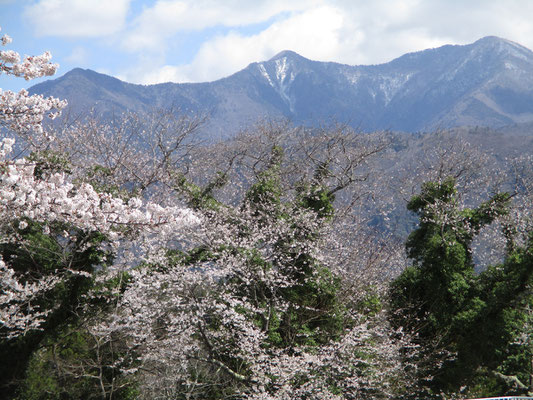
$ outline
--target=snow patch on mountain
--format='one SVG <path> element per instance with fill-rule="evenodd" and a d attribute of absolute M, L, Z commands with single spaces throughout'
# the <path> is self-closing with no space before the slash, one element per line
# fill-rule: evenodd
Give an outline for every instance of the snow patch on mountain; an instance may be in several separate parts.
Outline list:
<path fill-rule="evenodd" d="M 392 99 L 396 94 L 409 80 L 413 75 L 413 73 L 409 73 L 407 74 L 400 74 L 389 76 L 382 76 L 379 85 L 379 87 L 384 96 L 385 101 L 385 105 L 389 104 Z"/>
<path fill-rule="evenodd" d="M 289 107 L 290 111 L 294 113 L 294 99 L 289 94 L 290 87 L 296 76 L 295 73 L 291 67 L 291 63 L 287 56 L 285 56 L 280 58 L 274 59 L 274 71 L 269 74 L 267 68 L 272 71 L 271 65 L 269 66 L 270 62 L 258 64 L 258 68 L 261 75 L 266 79 L 270 86 L 274 88 L 283 100 Z"/>
<path fill-rule="evenodd" d="M 284 58 L 275 60 L 276 70 L 276 77 L 279 82 L 283 82 L 285 80 L 286 74 L 288 68 L 287 63 L 287 57 L 282 57 Z"/>
<path fill-rule="evenodd" d="M 287 73 L 289 69 L 286 56 L 281 59 L 276 61 L 276 76 L 278 80 L 279 86 L 279 92 L 281 96 L 285 101 L 288 105 L 292 114 L 294 111 L 294 102 L 290 95 L 289 97 L 288 91 L 291 83 L 294 81 L 295 77 L 294 72 L 291 71 L 288 77 L 288 82 L 287 79 Z"/>
<path fill-rule="evenodd" d="M 344 73 L 344 77 L 345 77 L 347 81 L 353 85 L 356 85 L 358 82 L 361 76 L 361 72 L 360 71 L 356 71 L 352 72 L 353 71 L 348 71 Z"/>
<path fill-rule="evenodd" d="M 262 74 L 272 87 L 274 87 L 274 83 L 272 81 L 263 64 L 261 63 L 257 65 L 261 74 Z"/>

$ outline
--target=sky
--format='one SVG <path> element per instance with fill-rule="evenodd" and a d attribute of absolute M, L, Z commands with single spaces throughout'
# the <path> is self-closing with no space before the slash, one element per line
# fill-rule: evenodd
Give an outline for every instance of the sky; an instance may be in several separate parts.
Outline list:
<path fill-rule="evenodd" d="M 50 50 L 54 62 L 60 65 L 56 78 L 76 67 L 92 69 L 132 83 L 147 84 L 166 82 L 199 82 L 212 81 L 232 74 L 255 62 L 267 60 L 283 50 L 292 50 L 309 59 L 321 61 L 331 61 L 353 65 L 364 65 L 385 63 L 406 53 L 449 44 L 469 44 L 485 36 L 493 35 L 515 41 L 533 50 L 533 0 L 0 0 L 0 36 L 7 33 L 14 41 L 0 50 L 15 50 L 21 54 L 36 55 Z M 0 88 L 7 90 L 26 88 L 47 78 L 27 82 L 0 74 Z"/>

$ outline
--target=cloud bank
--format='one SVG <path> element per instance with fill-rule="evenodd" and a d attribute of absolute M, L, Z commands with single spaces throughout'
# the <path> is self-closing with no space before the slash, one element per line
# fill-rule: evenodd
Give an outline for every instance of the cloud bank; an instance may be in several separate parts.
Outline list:
<path fill-rule="evenodd" d="M 116 33 L 123 29 L 131 0 L 93 0 L 89 1 L 83 0 L 41 0 L 25 8 L 25 15 L 38 36 L 83 37 L 101 37 Z"/>
<path fill-rule="evenodd" d="M 459 0 L 295 0 L 288 2 L 284 0 L 159 0 L 136 6 L 128 0 L 92 0 L 41 0 L 27 7 L 26 15 L 39 35 L 67 37 L 111 37 L 115 51 L 132 60 L 127 67 L 115 74 L 130 82 L 143 83 L 211 81 L 226 76 L 243 68 L 251 62 L 269 59 L 280 51 L 288 49 L 314 60 L 339 62 L 354 65 L 387 62 L 405 53 L 448 44 L 466 44 L 488 35 L 500 36 L 533 48 L 533 24 L 529 21 L 533 11 L 533 3 L 529 0 L 470 0 L 466 2 Z M 184 45 L 185 38 L 192 38 L 195 45 L 194 52 Z M 185 57 L 176 57 L 182 51 Z"/>

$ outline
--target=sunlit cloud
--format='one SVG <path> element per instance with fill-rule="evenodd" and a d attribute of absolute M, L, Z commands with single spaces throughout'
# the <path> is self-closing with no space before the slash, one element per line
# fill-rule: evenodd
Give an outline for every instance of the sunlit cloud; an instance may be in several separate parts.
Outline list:
<path fill-rule="evenodd" d="M 318 7 L 311 10 L 297 14 L 285 20 L 273 23 L 270 27 L 255 35 L 245 36 L 233 31 L 224 36 L 219 36 L 204 43 L 190 64 L 178 66 L 165 65 L 158 69 L 147 72 L 139 81 L 143 83 L 173 81 L 205 81 L 212 80 L 226 76 L 243 68 L 250 63 L 267 59 L 279 52 L 286 49 L 290 49 L 310 58 L 324 60 L 332 59 L 340 50 L 338 46 L 339 40 L 339 31 L 343 23 L 343 17 L 338 9 L 330 7 Z"/>
<path fill-rule="evenodd" d="M 146 51 L 154 51 L 165 47 L 167 40 L 175 35 L 185 31 L 198 31 L 215 26 L 240 27 L 263 22 L 283 12 L 292 12 L 305 9 L 322 1 L 316 0 L 294 0 L 290 2 L 283 0 L 273 0 L 269 1 L 261 0 L 250 1 L 234 0 L 219 1 L 215 0 L 186 0 L 181 1 L 173 0 L 159 0 L 151 7 L 145 8 L 139 16 L 135 18 L 131 28 L 124 37 L 122 43 L 125 48 L 131 51 L 141 50 Z"/>
<path fill-rule="evenodd" d="M 116 33 L 122 29 L 126 21 L 130 0 L 94 0 L 90 1 L 82 0 L 41 0 L 25 8 L 24 15 L 35 31 L 38 36 L 81 37 L 100 37 Z"/>
<path fill-rule="evenodd" d="M 106 39 L 100 46 L 107 46 L 109 57 L 127 59 L 127 63 L 115 62 L 113 74 L 131 82 L 140 83 L 213 81 L 236 72 L 253 62 L 267 60 L 280 51 L 288 49 L 314 60 L 331 61 L 353 65 L 377 64 L 387 62 L 406 53 L 449 44 L 466 44 L 488 35 L 500 36 L 533 48 L 533 24 L 529 21 L 533 11 L 533 2 L 526 0 L 472 0 L 467 2 L 456 0 L 295 0 L 288 2 L 284 0 L 160 0 L 130 4 L 131 0 L 40 0 L 28 3 L 25 9 L 25 17 L 38 35 L 79 38 L 100 36 Z M 65 62 L 92 67 L 83 49 L 75 47 L 66 52 Z"/>

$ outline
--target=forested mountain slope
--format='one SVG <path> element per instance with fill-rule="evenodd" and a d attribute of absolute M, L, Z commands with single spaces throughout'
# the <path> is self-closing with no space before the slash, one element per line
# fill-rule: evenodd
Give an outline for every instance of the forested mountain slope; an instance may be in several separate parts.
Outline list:
<path fill-rule="evenodd" d="M 210 117 L 206 135 L 216 138 L 232 136 L 236 131 L 261 119 L 287 118 L 295 123 L 316 126 L 328 120 L 336 120 L 366 131 L 385 129 L 411 132 L 467 125 L 497 127 L 533 121 L 533 52 L 519 44 L 496 37 L 486 37 L 468 45 L 450 45 L 408 54 L 382 65 L 352 66 L 329 62 L 312 61 L 290 51 L 284 51 L 267 61 L 255 63 L 230 76 L 213 82 L 176 84 L 135 85 L 89 70 L 75 69 L 59 78 L 33 86 L 29 92 L 67 99 L 75 111 L 85 111 L 92 108 L 108 117 L 127 110 L 141 112 L 153 107 L 174 107 L 183 111 L 206 114 Z"/>

